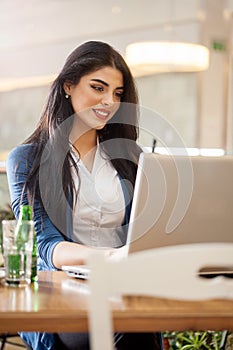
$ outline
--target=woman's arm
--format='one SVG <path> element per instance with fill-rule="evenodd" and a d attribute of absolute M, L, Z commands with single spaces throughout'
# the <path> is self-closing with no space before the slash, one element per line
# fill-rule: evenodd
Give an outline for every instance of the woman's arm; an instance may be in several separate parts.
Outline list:
<path fill-rule="evenodd" d="M 80 265 L 85 264 L 85 262 L 89 254 L 93 252 L 95 248 L 90 247 L 82 245 L 77 243 L 65 241 L 61 242 L 59 242 L 54 248 L 52 256 L 53 265 L 57 267 L 55 268 L 61 269 L 62 265 Z"/>
<path fill-rule="evenodd" d="M 27 194 L 25 192 L 22 199 L 22 194 L 23 188 L 32 165 L 33 155 L 33 151 L 34 145 L 20 145 L 11 151 L 7 159 L 6 166 L 8 182 L 11 200 L 12 209 L 15 215 L 16 219 L 19 217 L 20 207 L 21 204 L 28 204 Z M 53 248 L 60 242 L 64 241 L 64 238 L 60 232 L 53 224 L 39 203 L 36 200 L 33 208 L 35 227 L 37 236 L 39 260 L 39 269 L 55 269 L 52 259 Z"/>
<path fill-rule="evenodd" d="M 64 241 L 57 244 L 54 249 L 52 258 L 54 266 L 55 266 L 59 269 L 64 265 L 80 265 L 85 264 L 87 259 L 88 255 L 93 253 L 95 250 L 104 254 L 107 258 L 117 260 L 126 257 L 127 251 L 126 246 L 119 248 L 98 248 L 90 247 L 83 245 L 71 242 Z"/>

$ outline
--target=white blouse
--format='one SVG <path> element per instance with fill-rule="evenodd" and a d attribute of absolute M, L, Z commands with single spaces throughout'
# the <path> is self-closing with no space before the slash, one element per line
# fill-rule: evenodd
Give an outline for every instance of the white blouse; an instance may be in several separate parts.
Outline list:
<path fill-rule="evenodd" d="M 74 241 L 86 245 L 98 247 L 117 247 L 121 246 L 125 240 L 124 233 L 121 225 L 124 220 L 125 214 L 125 202 L 124 195 L 118 174 L 110 162 L 101 156 L 100 147 L 98 144 L 95 156 L 92 171 L 90 172 L 79 158 L 77 153 L 72 146 L 71 153 L 78 167 L 79 177 L 73 169 L 73 175 L 76 189 L 78 192 L 77 202 L 73 214 L 73 227 Z"/>

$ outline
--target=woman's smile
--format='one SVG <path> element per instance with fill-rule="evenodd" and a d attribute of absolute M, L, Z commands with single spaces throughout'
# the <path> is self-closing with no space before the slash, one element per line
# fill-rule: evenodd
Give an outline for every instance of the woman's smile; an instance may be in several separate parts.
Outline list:
<path fill-rule="evenodd" d="M 108 118 L 111 113 L 111 112 L 105 109 L 101 108 L 95 108 L 91 109 L 93 110 L 97 117 L 101 119 L 101 120 L 105 120 L 108 119 Z"/>

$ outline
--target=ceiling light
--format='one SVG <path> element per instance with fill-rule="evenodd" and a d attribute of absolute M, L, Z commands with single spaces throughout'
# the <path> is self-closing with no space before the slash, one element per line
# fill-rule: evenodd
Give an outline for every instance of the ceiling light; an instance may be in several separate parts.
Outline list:
<path fill-rule="evenodd" d="M 133 74 L 136 76 L 140 76 L 166 72 L 190 72 L 201 71 L 207 69 L 209 65 L 209 50 L 204 46 L 191 43 L 157 41 L 159 42 L 139 42 L 128 45 L 126 49 L 126 61 L 131 69 Z"/>

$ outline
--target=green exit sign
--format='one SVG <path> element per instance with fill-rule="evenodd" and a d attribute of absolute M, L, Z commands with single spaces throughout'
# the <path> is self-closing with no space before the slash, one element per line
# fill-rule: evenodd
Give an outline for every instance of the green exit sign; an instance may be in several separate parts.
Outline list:
<path fill-rule="evenodd" d="M 225 43 L 220 41 L 213 41 L 212 44 L 212 49 L 216 51 L 225 51 L 226 49 Z"/>

